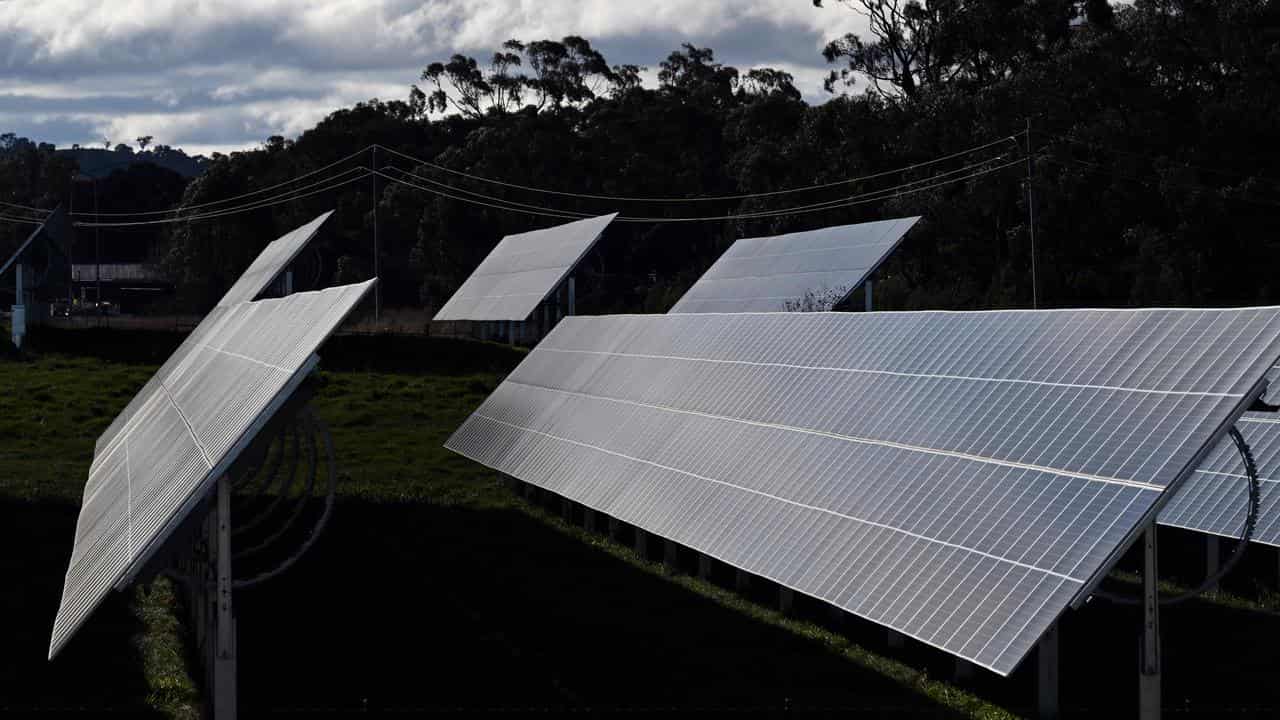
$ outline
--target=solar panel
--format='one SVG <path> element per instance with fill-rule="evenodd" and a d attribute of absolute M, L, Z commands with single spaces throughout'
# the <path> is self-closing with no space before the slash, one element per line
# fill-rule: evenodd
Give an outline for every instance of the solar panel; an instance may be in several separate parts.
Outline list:
<path fill-rule="evenodd" d="M 524 321 L 565 279 L 591 248 L 614 217 L 616 213 L 519 234 L 505 236 L 434 317 L 434 321 Z"/>
<path fill-rule="evenodd" d="M 1202 465 L 1190 476 L 1160 513 L 1159 522 L 1164 525 L 1234 538 L 1241 537 L 1247 509 L 1247 477 L 1242 460 L 1233 442 L 1226 438 L 1216 446 Z M 1260 478 L 1260 505 L 1252 541 L 1280 548 L 1280 477 L 1275 474 L 1280 465 L 1280 414 L 1267 412 L 1247 412 L 1236 425 L 1253 453 Z M 1280 376 L 1280 371 L 1274 367 L 1269 375 L 1273 384 Z"/>
<path fill-rule="evenodd" d="M 1157 511 L 1165 490 L 1183 480 L 1264 386 L 1264 373 L 1280 354 L 1280 308 L 1233 310 L 1124 310 L 862 313 L 689 314 L 568 318 L 554 329 L 450 438 L 446 447 L 466 457 L 945 650 L 1001 674 L 1009 674 L 1069 603 L 1081 602 Z"/>
<path fill-rule="evenodd" d="M 269 243 L 259 254 L 218 303 L 216 307 L 224 307 L 253 300 L 263 293 L 288 265 L 293 261 L 333 212 L 329 211 Z M 99 437 L 95 444 L 95 455 L 111 440 L 155 388 L 156 378 L 167 372 L 200 336 L 209 329 L 205 326 L 213 321 L 215 314 L 210 312 L 197 326 L 179 348 Z"/>
<path fill-rule="evenodd" d="M 256 433 L 316 365 L 315 350 L 365 295 L 374 281 L 216 308 L 193 336 L 138 397 L 138 407 L 111 441 L 95 456 L 85 488 L 73 549 L 51 640 L 50 657 L 55 656 L 112 588 L 122 588 L 141 570 L 236 459 Z"/>
<path fill-rule="evenodd" d="M 318 231 L 320 227 L 334 212 L 328 211 L 299 227 L 274 240 L 265 247 L 219 302 L 219 306 L 231 305 L 253 300 L 269 287 L 280 274 L 297 256 Z"/>
<path fill-rule="evenodd" d="M 839 304 L 879 266 L 920 218 L 905 218 L 825 228 L 776 236 L 738 239 L 671 309 L 670 313 L 731 312 L 763 312 L 808 309 L 806 298 L 831 302 L 824 310 Z"/>

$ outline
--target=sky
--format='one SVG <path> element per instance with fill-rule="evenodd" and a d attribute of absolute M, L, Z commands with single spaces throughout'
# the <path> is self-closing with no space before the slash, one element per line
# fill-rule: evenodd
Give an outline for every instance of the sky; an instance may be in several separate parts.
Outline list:
<path fill-rule="evenodd" d="M 194 154 L 256 147 L 273 134 L 293 138 L 332 111 L 371 98 L 404 100 L 426 64 L 458 52 L 485 60 L 505 39 L 536 40 L 578 34 L 590 40 L 611 64 L 630 63 L 650 67 L 646 82 L 653 85 L 658 63 L 683 42 L 714 49 L 717 60 L 741 68 L 768 66 L 790 71 L 809 102 L 826 100 L 821 81 L 829 69 L 819 52 L 828 40 L 866 27 L 862 17 L 833 0 L 818 9 L 808 0 L 277 0 L 0 0 L 0 130 L 59 146 L 128 143 L 143 135 Z"/>

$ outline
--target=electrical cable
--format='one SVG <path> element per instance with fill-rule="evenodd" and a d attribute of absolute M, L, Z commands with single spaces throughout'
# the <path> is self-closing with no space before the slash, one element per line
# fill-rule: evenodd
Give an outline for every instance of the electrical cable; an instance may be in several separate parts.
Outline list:
<path fill-rule="evenodd" d="M 0 214 L 0 221 L 21 224 L 37 225 L 42 225 L 43 221 L 33 219 L 16 217 Z"/>
<path fill-rule="evenodd" d="M 217 218 L 274 206 L 287 202 L 308 197 L 335 189 L 368 177 L 370 171 L 363 166 L 352 168 L 334 177 L 319 181 L 275 197 L 261 200 L 238 207 L 211 211 L 203 214 L 153 220 L 137 221 L 79 222 L 73 224 L 78 227 L 123 227 L 146 226 L 196 221 Z M 361 169 L 365 170 L 364 173 L 338 183 L 300 194 L 294 194 L 303 189 L 313 187 Z"/>
<path fill-rule="evenodd" d="M 374 145 L 369 145 L 342 158 L 317 169 L 270 186 L 251 191 L 235 196 L 192 205 L 181 206 L 165 210 L 147 211 L 128 211 L 94 212 L 90 211 L 70 213 L 75 216 L 107 217 L 138 216 L 148 216 L 175 213 L 197 209 L 230 202 L 260 194 L 291 184 L 325 171 L 352 159 L 369 150 Z"/>
<path fill-rule="evenodd" d="M 975 153 L 1016 139 L 1027 131 L 1020 132 L 961 151 L 894 169 L 837 181 L 757 193 L 690 197 L 634 197 L 599 195 L 561 191 L 499 180 L 452 169 L 379 144 L 371 144 L 326 165 L 285 181 L 227 198 L 162 210 L 138 211 L 83 211 L 70 214 L 76 217 L 85 217 L 97 219 L 116 217 L 139 218 L 175 214 L 222 205 L 268 192 L 292 184 L 340 165 L 374 148 L 378 148 L 406 160 L 447 173 L 474 180 L 522 190 L 574 198 L 628 202 L 705 202 L 770 197 L 802 192 L 808 192 L 857 183 L 918 169 Z M 420 180 L 466 194 L 470 191 L 409 173 Z M 219 207 L 199 214 L 200 218 L 216 216 L 210 214 L 239 208 Z M 539 207 L 502 199 L 502 202 L 534 210 Z M 96 222 L 81 224 L 87 227 L 124 227 Z M 574 216 L 573 211 L 564 211 L 541 208 L 540 212 L 553 212 Z M 590 213 L 579 213 L 580 217 L 592 217 Z M 288 192 L 314 187 L 313 184 Z M 151 224 L 162 224 L 156 220 Z"/>
<path fill-rule="evenodd" d="M 972 179 L 1022 163 L 1023 159 L 1019 158 L 1002 164 L 946 180 L 904 190 L 899 188 L 912 186 L 947 175 L 942 174 L 903 185 L 876 191 L 857 196 L 806 206 L 733 214 L 681 218 L 617 216 L 614 222 L 651 223 L 698 222 L 769 218 L 803 214 L 874 202 L 909 195 L 946 185 Z M 394 182 L 462 202 L 515 212 L 565 219 L 578 219 L 580 215 L 548 208 L 524 209 L 498 204 L 509 202 L 498 198 L 486 197 L 494 202 L 473 200 L 447 192 L 422 186 L 390 175 L 375 169 L 373 173 Z"/>
<path fill-rule="evenodd" d="M 758 213 L 771 213 L 784 211 L 788 214 L 849 205 L 850 201 L 892 193 L 945 177 L 968 172 L 982 167 L 991 162 L 1007 158 L 1008 154 L 1002 154 L 993 158 L 925 178 L 915 180 L 893 186 L 833 200 L 781 209 L 753 211 L 733 216 L 745 218 L 751 217 Z M 595 215 L 574 211 L 546 208 L 487 195 L 459 188 L 420 176 L 395 166 L 386 167 L 435 186 L 479 198 L 490 202 L 510 204 L 519 207 L 545 212 L 558 212 L 568 216 L 587 218 Z M 616 220 L 622 222 L 659 222 L 660 220 L 649 218 L 642 219 L 619 216 Z M 669 218 L 661 221 L 681 221 L 687 218 Z M 688 218 L 688 220 L 696 220 L 704 218 Z"/>
<path fill-rule="evenodd" d="M 1164 158 L 1152 155 L 1123 150 L 1119 150 L 1097 142 L 1084 140 L 1066 135 L 1047 131 L 1037 130 L 1042 134 L 1067 142 L 1109 153 L 1145 159 L 1154 162 L 1166 161 L 1183 167 L 1216 174 L 1221 176 L 1247 180 L 1254 179 L 1280 185 L 1280 181 L 1255 175 L 1249 175 L 1197 165 L 1166 157 Z"/>
<path fill-rule="evenodd" d="M 1237 427 L 1233 426 L 1230 430 L 1229 434 L 1239 453 L 1244 464 L 1248 486 L 1246 515 L 1242 532 L 1237 545 L 1230 556 L 1217 572 L 1207 577 L 1197 586 L 1178 595 L 1168 598 L 1161 598 L 1159 602 L 1161 606 L 1175 605 L 1202 594 L 1213 587 L 1239 563 L 1253 536 L 1260 507 L 1261 488 L 1255 458 Z M 1099 588 L 1094 591 L 1093 595 L 1121 605 L 1139 605 L 1142 601 L 1137 598 L 1104 591 Z"/>
<path fill-rule="evenodd" d="M 19 210 L 31 212 L 47 216 L 53 211 L 42 209 L 35 207 L 0 201 L 0 205 Z"/>
<path fill-rule="evenodd" d="M 704 202 L 747 199 L 813 191 L 861 182 L 932 165 L 983 150 L 1009 141 L 1027 132 L 1024 130 L 969 149 L 895 169 L 858 177 L 811 185 L 765 192 L 691 197 L 630 197 L 568 192 L 504 181 L 453 169 L 377 144 L 378 148 L 397 156 L 440 171 L 473 180 L 527 191 L 582 199 L 603 200 L 619 202 Z"/>

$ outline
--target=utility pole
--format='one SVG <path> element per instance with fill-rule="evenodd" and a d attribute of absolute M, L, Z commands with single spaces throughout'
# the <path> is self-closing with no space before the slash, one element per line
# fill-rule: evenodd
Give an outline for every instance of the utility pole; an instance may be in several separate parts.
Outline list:
<path fill-rule="evenodd" d="M 381 285 L 379 273 L 379 256 L 377 212 L 378 208 L 377 181 L 377 143 L 371 146 L 371 178 L 373 189 L 373 263 L 374 277 L 379 281 L 374 284 L 374 315 L 375 323 L 379 320 L 380 310 L 380 291 Z"/>
<path fill-rule="evenodd" d="M 1028 116 L 1025 129 L 1027 146 L 1027 195 L 1029 219 L 1029 228 L 1031 263 L 1031 270 L 1033 301 L 1033 310 L 1038 308 L 1037 260 L 1035 230 L 1034 197 L 1033 186 L 1034 175 L 1033 170 L 1031 124 Z"/>
<path fill-rule="evenodd" d="M 95 219 L 95 260 L 96 268 L 95 273 L 96 293 L 95 306 L 96 314 L 101 313 L 102 284 L 101 271 L 100 236 L 100 219 L 98 201 L 98 197 L 96 189 L 96 178 L 90 177 L 92 184 Z"/>

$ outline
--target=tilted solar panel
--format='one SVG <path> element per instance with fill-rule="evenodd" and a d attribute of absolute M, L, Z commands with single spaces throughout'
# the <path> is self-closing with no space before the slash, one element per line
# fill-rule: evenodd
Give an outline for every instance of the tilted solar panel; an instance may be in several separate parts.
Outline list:
<path fill-rule="evenodd" d="M 866 313 L 690 314 L 569 318 L 544 339 L 448 441 L 447 447 L 469 458 L 948 651 L 1002 674 L 1009 674 L 1070 602 L 1081 601 L 1156 512 L 1166 488 L 1183 480 L 1264 386 L 1264 373 L 1280 354 L 1280 308 L 1233 310 L 1123 310 Z"/>
<path fill-rule="evenodd" d="M 374 281 L 216 308 L 202 326 L 142 392 L 136 410 L 94 459 L 85 489 L 71 558 L 51 639 L 50 658 L 56 655 L 112 587 L 122 588 L 149 560 L 253 438 L 316 364 L 314 352 L 368 291 Z"/>
<path fill-rule="evenodd" d="M 223 307 L 253 300 L 266 290 L 297 256 L 334 211 L 329 211 L 269 243 L 259 254 L 218 303 L 216 307 Z M 154 389 L 155 378 L 168 370 L 187 349 L 187 345 L 200 336 L 206 325 L 214 315 L 212 313 L 201 322 L 161 369 L 116 417 L 95 443 L 95 456 L 110 441 Z"/>
<path fill-rule="evenodd" d="M 219 302 L 219 306 L 232 305 L 256 299 L 297 257 L 324 224 L 334 211 L 328 211 L 271 242 L 264 248 Z"/>
<path fill-rule="evenodd" d="M 1158 516 L 1160 524 L 1234 538 L 1241 536 L 1247 511 L 1247 477 L 1242 460 L 1233 442 L 1228 438 L 1219 443 L 1200 467 L 1182 485 Z M 1259 510 L 1252 541 L 1280 548 L 1280 458 L 1280 414 L 1267 412 L 1248 412 L 1236 424 L 1252 451 L 1259 474 L 1261 494 Z M 1271 397 L 1280 396 L 1280 385 L 1273 384 L 1280 378 L 1280 372 L 1273 368 L 1270 374 L 1272 385 Z"/>
<path fill-rule="evenodd" d="M 614 213 L 529 232 L 505 236 L 432 319 L 438 321 L 524 321 L 566 278 L 591 248 L 618 213 Z"/>
<path fill-rule="evenodd" d="M 912 217 L 824 228 L 775 236 L 739 239 L 711 266 L 671 309 L 671 313 L 723 312 L 758 312 L 827 309 L 839 304 L 879 266 L 920 218 Z M 815 303 L 826 307 L 808 307 Z"/>

